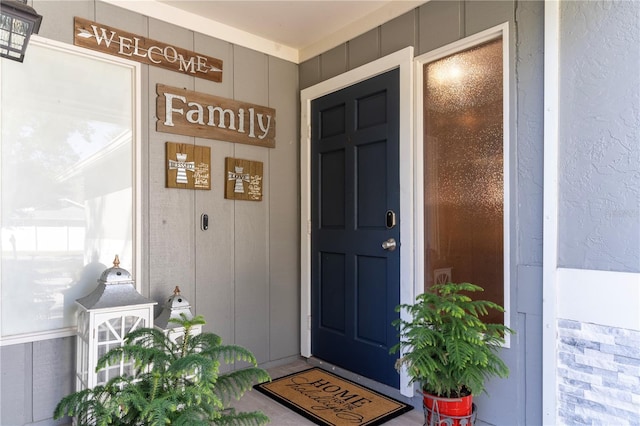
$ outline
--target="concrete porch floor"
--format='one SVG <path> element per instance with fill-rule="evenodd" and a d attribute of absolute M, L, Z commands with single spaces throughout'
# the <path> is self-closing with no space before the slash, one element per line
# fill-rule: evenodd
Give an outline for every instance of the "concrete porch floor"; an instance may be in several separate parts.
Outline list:
<path fill-rule="evenodd" d="M 270 425 L 277 426 L 301 426 L 314 425 L 314 423 L 259 392 L 253 389 L 249 392 L 245 393 L 239 401 L 235 401 L 231 404 L 239 411 L 254 411 L 259 410 L 266 414 L 271 420 Z M 349 373 L 339 371 L 334 367 L 329 367 L 320 361 L 312 359 L 307 360 L 303 358 L 276 367 L 266 368 L 272 378 L 273 379 L 297 372 L 315 366 L 320 366 L 341 376 L 359 383 L 398 399 L 402 399 L 376 388 L 369 383 L 364 383 L 364 381 L 355 377 L 349 377 Z M 424 417 L 422 409 L 414 409 L 385 423 L 385 425 L 392 426 L 416 426 L 424 424 Z M 411 402 L 404 399 L 403 402 Z"/>

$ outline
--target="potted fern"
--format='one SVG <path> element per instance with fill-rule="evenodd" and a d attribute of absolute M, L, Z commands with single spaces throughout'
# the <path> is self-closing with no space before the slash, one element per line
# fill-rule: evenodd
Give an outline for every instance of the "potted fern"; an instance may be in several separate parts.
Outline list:
<path fill-rule="evenodd" d="M 152 328 L 140 328 L 127 334 L 124 345 L 113 349 L 100 358 L 97 364 L 97 371 L 123 360 L 134 362 L 134 375 L 116 377 L 104 384 L 68 395 L 59 402 L 54 412 L 54 419 L 74 415 L 77 425 L 112 425 L 147 426 L 172 424 L 177 425 L 264 425 L 270 420 L 261 412 L 238 412 L 227 406 L 232 397 L 238 398 L 256 382 L 270 381 L 269 373 L 257 367 L 257 362 L 251 351 L 236 345 L 223 345 L 220 337 L 212 333 L 189 334 L 193 326 L 205 324 L 204 318 L 200 315 L 190 319 L 181 313 L 181 318 L 172 320 L 185 328 L 185 335 L 180 341 L 174 342 L 160 330 Z M 221 374 L 219 368 L 221 362 L 230 363 L 243 360 L 251 365 L 247 368 Z"/>
<path fill-rule="evenodd" d="M 485 391 L 485 380 L 494 376 L 505 378 L 509 373 L 508 367 L 498 355 L 507 333 L 514 332 L 502 324 L 485 323 L 481 319 L 491 308 L 504 313 L 504 308 L 493 302 L 484 300 L 473 300 L 468 293 L 483 291 L 482 287 L 469 283 L 446 283 L 432 286 L 429 290 L 418 296 L 415 304 L 402 304 L 397 307 L 396 311 L 406 310 L 410 319 L 397 319 L 392 323 L 399 331 L 400 343 L 391 348 L 392 354 L 401 349 L 401 355 L 396 364 L 397 369 L 405 368 L 411 380 L 420 384 L 423 394 L 428 424 L 438 424 L 444 418 L 453 418 L 452 424 L 459 424 L 460 419 L 472 420 L 472 397 Z"/>

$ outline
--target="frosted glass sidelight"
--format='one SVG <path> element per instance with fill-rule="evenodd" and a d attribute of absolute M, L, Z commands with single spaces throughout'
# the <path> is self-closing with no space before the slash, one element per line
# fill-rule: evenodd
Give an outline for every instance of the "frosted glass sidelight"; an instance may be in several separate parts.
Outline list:
<path fill-rule="evenodd" d="M 501 37 L 424 65 L 424 127 L 425 287 L 441 281 L 470 282 L 486 288 L 482 297 L 504 306 L 504 252 L 503 245 L 504 229 L 503 98 L 503 53 Z M 503 322 L 502 314 L 494 314 L 490 321 Z"/>

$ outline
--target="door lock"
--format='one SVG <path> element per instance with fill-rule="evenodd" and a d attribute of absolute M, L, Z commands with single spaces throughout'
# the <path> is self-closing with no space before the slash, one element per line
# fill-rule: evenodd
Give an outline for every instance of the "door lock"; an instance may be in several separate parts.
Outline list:
<path fill-rule="evenodd" d="M 394 238 L 389 238 L 389 239 L 383 242 L 382 245 L 383 250 L 392 251 L 396 250 L 397 244 Z"/>

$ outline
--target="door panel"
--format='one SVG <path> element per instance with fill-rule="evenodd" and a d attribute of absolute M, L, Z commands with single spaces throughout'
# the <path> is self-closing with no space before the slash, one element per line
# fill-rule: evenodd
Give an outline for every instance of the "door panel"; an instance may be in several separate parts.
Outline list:
<path fill-rule="evenodd" d="M 357 198 L 356 196 L 357 225 L 359 229 L 369 228 L 374 229 L 381 224 L 379 215 L 380 211 L 386 211 L 387 205 L 387 198 L 385 192 L 378 189 L 384 188 L 387 175 L 386 141 L 376 141 L 376 142 L 357 147 Z"/>
<path fill-rule="evenodd" d="M 357 261 L 357 277 L 356 295 L 358 304 L 356 311 L 357 313 L 356 324 L 357 329 L 356 338 L 373 344 L 382 346 L 386 345 L 386 331 L 385 316 L 378 314 L 384 311 L 387 304 L 386 289 L 387 264 L 386 260 L 378 257 L 362 256 L 358 256 Z M 374 298 L 369 297 L 373 294 L 378 296 Z"/>
<path fill-rule="evenodd" d="M 322 229 L 344 229 L 345 223 L 345 176 L 344 172 L 345 166 L 345 154 L 344 149 L 331 152 L 327 152 L 322 155 L 321 173 L 320 182 L 321 199 L 327 201 L 320 206 L 321 210 L 320 220 Z"/>
<path fill-rule="evenodd" d="M 354 372 L 394 387 L 399 387 L 399 376 L 394 367 L 396 357 L 388 354 L 389 348 L 397 342 L 397 333 L 390 323 L 399 315 L 394 311 L 400 297 L 399 278 L 399 250 L 385 251 L 380 244 L 391 237 L 399 242 L 399 225 L 387 230 L 385 218 L 387 210 L 393 210 L 399 218 L 399 73 L 396 69 L 315 100 L 312 104 L 312 253 L 312 353 L 317 357 Z"/>
<path fill-rule="evenodd" d="M 343 289 L 345 285 L 344 281 L 345 275 L 345 256 L 341 254 L 323 253 L 321 264 L 322 269 L 321 273 L 323 281 L 320 290 L 320 313 L 321 327 L 341 333 L 345 333 L 345 299 Z"/>

